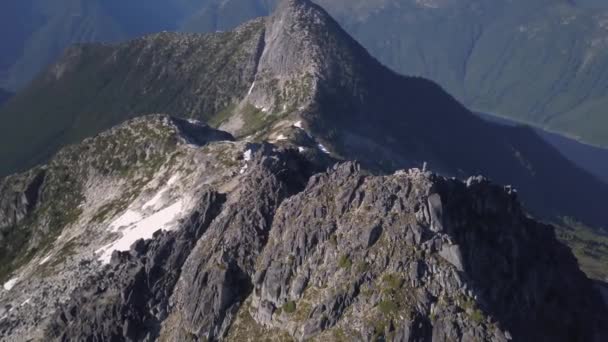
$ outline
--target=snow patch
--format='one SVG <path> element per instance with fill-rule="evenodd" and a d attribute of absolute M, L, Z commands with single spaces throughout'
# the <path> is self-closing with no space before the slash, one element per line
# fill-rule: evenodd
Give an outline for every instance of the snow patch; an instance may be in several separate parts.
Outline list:
<path fill-rule="evenodd" d="M 149 208 L 156 208 L 163 204 L 161 201 L 162 197 L 179 178 L 179 174 L 175 174 L 169 179 L 164 187 L 156 193 L 154 197 L 152 197 L 149 201 L 144 204 L 142 208 L 144 209 Z"/>
<path fill-rule="evenodd" d="M 132 210 L 128 210 L 118 219 L 112 223 L 113 230 L 116 231 L 121 227 L 126 227 L 122 232 L 122 237 L 96 251 L 96 253 L 101 253 L 99 260 L 103 263 L 109 263 L 113 251 L 128 251 L 133 243 L 140 239 L 151 239 L 154 233 L 159 230 L 173 230 L 177 227 L 176 221 L 183 216 L 186 208 L 184 200 L 179 200 L 171 205 L 145 218 L 140 214 Z"/>
<path fill-rule="evenodd" d="M 265 113 L 269 112 L 269 108 L 265 107 L 264 107 L 260 110 L 263 110 L 261 111 Z"/>
<path fill-rule="evenodd" d="M 322 144 L 320 143 L 319 142 L 318 147 L 323 153 L 330 154 L 329 150 Z"/>
<path fill-rule="evenodd" d="M 255 82 L 254 80 L 248 92 L 248 94 L 249 96 L 252 92 L 255 86 Z"/>
<path fill-rule="evenodd" d="M 29 298 L 27 299 L 23 302 L 22 302 L 20 306 L 23 306 L 29 303 L 30 303 L 32 298 Z"/>
<path fill-rule="evenodd" d="M 287 137 L 282 134 L 281 134 L 276 138 L 276 142 L 277 141 L 287 140 Z"/>
<path fill-rule="evenodd" d="M 120 217 L 113 221 L 110 225 L 112 227 L 112 231 L 118 231 L 119 228 L 123 227 L 127 227 L 132 225 L 137 222 L 141 221 L 143 219 L 142 215 L 138 212 L 133 210 L 128 209 L 125 213 L 123 213 Z"/>
<path fill-rule="evenodd" d="M 187 120 L 190 124 L 197 125 L 201 125 L 204 123 L 201 121 L 196 119 L 190 118 L 187 119 Z"/>
<path fill-rule="evenodd" d="M 298 150 L 301 154 L 302 153 L 307 150 L 305 149 L 307 148 L 301 147 L 303 146 L 298 146 Z"/>
<path fill-rule="evenodd" d="M 5 283 L 4 282 L 3 288 L 7 291 L 9 291 L 18 283 L 19 279 L 20 278 L 16 277 L 11 279 Z"/>
<path fill-rule="evenodd" d="M 243 159 L 246 161 L 250 161 L 252 158 L 252 152 L 254 152 L 250 149 L 246 150 L 243 154 Z"/>
<path fill-rule="evenodd" d="M 293 126 L 298 128 L 303 129 L 303 125 L 301 120 L 298 121 L 293 124 Z"/>
<path fill-rule="evenodd" d="M 43 265 L 48 262 L 51 258 L 53 256 L 49 255 L 48 255 L 39 262 L 39 265 Z"/>
<path fill-rule="evenodd" d="M 239 173 L 242 174 L 244 174 L 248 168 L 248 165 L 246 164 L 240 169 Z"/>

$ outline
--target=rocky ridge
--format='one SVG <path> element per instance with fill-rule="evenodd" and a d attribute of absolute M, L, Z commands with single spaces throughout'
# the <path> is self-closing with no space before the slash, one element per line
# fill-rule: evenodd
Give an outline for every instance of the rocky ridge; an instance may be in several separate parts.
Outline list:
<path fill-rule="evenodd" d="M 242 97 L 235 94 L 231 110 L 213 117 L 215 126 L 232 129 L 229 134 L 198 121 L 159 115 L 137 117 L 83 142 L 64 148 L 46 164 L 0 180 L 0 283 L 0 339 L 13 341 L 86 340 L 234 341 L 283 340 L 506 341 L 510 340 L 605 341 L 607 309 L 592 282 L 580 271 L 570 251 L 555 239 L 552 227 L 533 221 L 519 203 L 520 193 L 510 186 L 499 186 L 480 176 L 461 181 L 447 176 L 458 165 L 442 147 L 461 140 L 464 144 L 454 149 L 463 162 L 488 157 L 494 152 L 526 143 L 511 140 L 513 131 L 486 143 L 496 149 L 476 148 L 477 138 L 451 129 L 459 123 L 484 136 L 488 127 L 428 81 L 398 76 L 381 66 L 339 28 L 324 11 L 304 0 L 286 0 L 272 18 L 248 24 L 254 31 L 240 31 L 257 53 L 240 55 L 250 62 L 237 76 Z M 522 184 L 551 175 L 545 170 L 528 168 L 542 149 L 515 156 L 530 176 Z M 394 170 L 428 159 L 436 174 L 425 169 Z M 145 53 L 160 70 L 165 68 L 159 55 Z M 313 75 L 303 94 L 297 92 L 305 75 Z M 180 36 L 165 33 L 144 41 Z M 297 50 L 308 50 L 306 58 L 298 59 Z M 393 106 L 383 106 L 380 99 L 393 99 Z M 527 133 L 517 129 L 515 137 L 527 137 Z M 341 56 L 334 64 L 323 59 Z"/>
<path fill-rule="evenodd" d="M 463 182 L 415 169 L 377 176 L 353 162 L 339 164 L 319 174 L 324 164 L 310 155 L 276 145 L 233 142 L 231 136 L 200 124 L 160 116 L 138 118 L 59 154 L 50 165 L 65 163 L 70 151 L 81 151 L 77 163 L 91 177 L 84 181 L 97 187 L 88 191 L 115 193 L 119 198 L 129 194 L 127 203 L 108 209 L 111 196 L 96 204 L 91 196 L 78 196 L 82 210 L 45 245 L 36 245 L 38 229 L 19 250 L 32 254 L 3 279 L 5 289 L 0 295 L 3 310 L 0 331 L 3 340 L 251 340 L 265 337 L 277 340 L 406 340 L 418 339 L 480 341 L 536 340 L 549 337 L 556 341 L 601 341 L 604 336 L 606 309 L 592 283 L 582 274 L 569 250 L 555 239 L 552 227 L 535 222 L 525 215 L 512 188 L 497 186 L 479 176 Z M 129 172 L 105 160 L 94 147 L 106 138 L 116 142 L 126 131 L 137 137 L 136 151 L 146 145 L 149 158 L 164 150 L 161 160 L 145 175 L 143 164 Z M 33 177 L 31 172 L 3 180 L 14 198 L 23 198 L 37 209 L 62 197 L 62 192 L 28 201 L 24 184 Z M 139 229 L 137 221 L 115 229 L 117 222 L 138 211 L 149 235 L 113 252 L 109 261 L 104 260 L 105 249 Z M 48 220 L 47 213 L 10 207 L 4 213 L 25 213 L 15 224 L 24 230 L 23 221 L 32 218 L 36 227 Z M 185 197 L 190 204 L 166 223 L 148 220 Z M 46 165 L 46 176 L 39 186 L 43 194 L 56 170 Z M 130 145 L 117 144 L 110 154 L 121 159 Z M 166 136 L 170 149 L 158 136 Z"/>

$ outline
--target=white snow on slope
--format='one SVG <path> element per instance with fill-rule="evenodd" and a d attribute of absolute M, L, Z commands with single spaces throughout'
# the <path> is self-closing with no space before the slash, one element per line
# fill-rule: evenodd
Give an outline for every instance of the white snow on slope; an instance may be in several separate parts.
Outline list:
<path fill-rule="evenodd" d="M 298 128 L 303 129 L 303 125 L 301 120 L 296 122 L 293 125 L 293 126 Z"/>
<path fill-rule="evenodd" d="M 327 148 L 323 145 L 320 143 L 319 142 L 318 146 L 321 151 L 327 154 L 330 154 L 329 150 L 327 150 Z"/>
<path fill-rule="evenodd" d="M 48 255 L 39 262 L 39 265 L 43 265 L 49 261 L 51 257 L 51 255 Z"/>
<path fill-rule="evenodd" d="M 143 205 L 143 209 L 152 208 L 156 209 L 163 204 L 161 200 L 163 196 L 170 188 L 179 178 L 179 174 L 175 174 L 177 175 L 174 175 L 169 179 L 164 187 L 156 193 L 156 195 Z"/>
<path fill-rule="evenodd" d="M 117 231 L 121 227 L 126 227 L 130 226 L 139 221 L 143 220 L 143 217 L 139 212 L 132 210 L 129 209 L 118 218 L 114 221 L 111 223 L 112 231 Z"/>
<path fill-rule="evenodd" d="M 250 161 L 252 158 L 252 151 L 253 150 L 249 149 L 248 150 L 244 152 L 243 157 L 245 161 Z"/>
<path fill-rule="evenodd" d="M 128 251 L 133 243 L 140 239 L 151 239 L 154 233 L 159 229 L 166 230 L 174 230 L 177 226 L 177 220 L 183 217 L 186 207 L 184 201 L 181 199 L 171 205 L 149 216 L 144 218 L 137 212 L 129 210 L 111 224 L 113 231 L 117 231 L 121 227 L 126 227 L 122 232 L 122 237 L 107 245 L 98 250 L 97 253 L 101 253 L 99 260 L 105 263 L 109 263 L 113 251 Z"/>
<path fill-rule="evenodd" d="M 3 287 L 6 291 L 10 291 L 16 285 L 19 280 L 19 278 L 17 277 L 11 279 L 5 283 L 4 283 Z"/>
<path fill-rule="evenodd" d="M 287 137 L 282 134 L 281 134 L 276 138 L 276 142 L 277 141 L 287 140 Z"/>
<path fill-rule="evenodd" d="M 254 80 L 248 92 L 248 94 L 249 96 L 252 92 L 255 86 L 255 82 Z"/>

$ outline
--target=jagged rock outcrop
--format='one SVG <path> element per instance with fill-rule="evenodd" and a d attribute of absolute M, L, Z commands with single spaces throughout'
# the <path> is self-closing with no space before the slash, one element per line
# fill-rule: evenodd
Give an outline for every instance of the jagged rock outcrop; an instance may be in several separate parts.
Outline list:
<path fill-rule="evenodd" d="M 72 298 L 56 315 L 48 330 L 47 338 L 57 340 L 96 340 L 100 341 L 123 340 L 150 340 L 157 336 L 160 329 L 160 323 L 167 317 L 169 300 L 168 293 L 178 280 L 184 263 L 197 241 L 207 230 L 211 221 L 217 216 L 223 201 L 223 197 L 210 189 L 200 193 L 199 202 L 191 217 L 186 220 L 178 230 L 169 232 L 158 231 L 150 241 L 139 240 L 134 244 L 129 252 L 114 252 L 110 265 L 106 271 L 99 273 L 87 280 L 87 284 L 73 293 Z"/>
<path fill-rule="evenodd" d="M 505 341 L 512 338 L 517 341 L 551 340 L 556 341 L 599 341 L 606 319 L 600 297 L 592 292 L 592 285 L 577 268 L 576 262 L 566 247 L 557 242 L 550 227 L 532 221 L 523 213 L 513 191 L 493 185 L 485 180 L 471 180 L 466 184 L 414 170 L 384 177 L 367 176 L 354 164 L 342 164 L 326 174 L 314 176 L 305 190 L 284 203 L 276 214 L 268 245 L 261 256 L 250 311 L 253 318 L 262 326 L 283 329 L 301 341 L 316 336 L 322 340 L 337 332 L 348 340 L 374 340 L 380 337 L 388 340 L 479 341 Z M 565 272 L 574 276 L 562 277 Z"/>
<path fill-rule="evenodd" d="M 48 164 L 19 175 L 10 176 L 0 181 L 0 216 L 2 220 L 0 246 L 0 283 L 4 285 L 0 292 L 0 339 L 22 340 L 39 339 L 51 313 L 60 305 L 68 301 L 73 291 L 86 286 L 88 277 L 97 275 L 114 250 L 125 251 L 139 238 L 151 238 L 154 231 L 176 229 L 177 220 L 193 216 L 207 184 L 215 185 L 236 174 L 241 166 L 236 158 L 244 144 L 235 144 L 230 134 L 212 129 L 204 124 L 158 115 L 134 119 L 77 145 L 65 148 Z"/>
<path fill-rule="evenodd" d="M 236 190 L 231 193 L 221 215 L 217 218 L 204 238 L 200 239 L 184 266 L 181 278 L 172 296 L 172 313 L 164 327 L 162 340 L 188 340 L 192 335 L 202 339 L 215 340 L 224 336 L 237 310 L 251 291 L 252 287 L 251 279 L 256 271 L 256 259 L 266 244 L 276 211 L 283 200 L 303 187 L 311 171 L 310 166 L 296 157 L 288 155 L 269 157 L 268 146 L 254 153 L 255 162 L 249 166 L 246 177 L 241 182 Z M 255 156 L 262 156 L 259 160 Z"/>
<path fill-rule="evenodd" d="M 161 116 L 151 116 L 137 119 L 60 153 L 51 165 L 64 161 L 75 175 L 86 175 L 75 215 L 39 253 L 36 249 L 23 266 L 15 265 L 0 294 L 0 338 L 7 340 L 163 340 L 167 341 L 288 339 L 341 340 L 527 341 L 548 338 L 554 341 L 602 341 L 606 336 L 606 308 L 598 291 L 579 269 L 570 251 L 555 239 L 552 228 L 527 218 L 512 187 L 500 187 L 479 176 L 462 182 L 415 169 L 384 176 L 371 173 L 354 162 L 338 164 L 324 173 L 317 173 L 324 165 L 306 153 L 274 145 L 231 141 L 232 137 L 203 125 Z M 94 147 L 104 141 L 118 142 L 124 139 L 138 144 L 118 144 L 105 155 Z M 115 200 L 98 198 L 101 190 L 127 198 L 127 203 L 108 209 Z M 131 151 L 139 156 L 126 171 L 120 161 Z M 35 208 L 24 220 L 42 221 Z M 51 197 L 42 197 L 36 204 L 42 208 Z M 55 172 L 52 166 L 45 166 L 47 178 Z M 80 150 L 79 159 L 67 158 Z M 147 169 L 149 159 L 158 160 Z M 13 179 L 31 179 L 27 174 Z"/>

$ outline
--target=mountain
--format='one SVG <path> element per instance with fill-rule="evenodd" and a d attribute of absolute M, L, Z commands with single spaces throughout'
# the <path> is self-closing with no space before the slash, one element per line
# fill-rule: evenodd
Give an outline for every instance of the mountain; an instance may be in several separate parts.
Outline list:
<path fill-rule="evenodd" d="M 133 0 L 128 2 L 117 0 L 59 0 L 52 3 L 42 0 L 25 0 L 23 1 L 8 1 L 2 5 L 0 16 L 1 27 L 0 34 L 4 52 L 0 58 L 0 86 L 10 89 L 21 89 L 42 70 L 60 56 L 64 49 L 76 43 L 91 42 L 116 42 L 134 38 L 146 34 L 168 30 L 173 31 L 188 27 L 192 30 L 214 31 L 220 27 L 233 27 L 247 20 L 262 15 L 257 12 L 244 12 L 246 6 L 233 6 L 225 10 L 215 1 L 180 0 L 176 1 L 158 0 Z M 238 17 L 223 24 L 222 14 L 226 11 L 237 13 L 248 13 L 243 17 Z M 200 19 L 198 23 L 188 24 L 190 16 Z M 204 19 L 207 12 L 214 19 Z M 228 5 L 232 1 L 224 1 Z"/>
<path fill-rule="evenodd" d="M 261 19 L 250 22 L 233 31 L 213 34 L 188 34 L 162 33 L 115 45 L 102 44 L 80 45 L 68 50 L 60 61 L 45 72 L 0 111 L 4 123 L 0 130 L 0 155 L 7 156 L 2 165 L 5 174 L 46 159 L 63 145 L 77 142 L 134 116 L 158 112 L 205 121 L 240 138 L 248 136 L 252 139 L 281 139 L 283 144 L 310 148 L 319 145 L 340 159 L 355 159 L 374 169 L 390 172 L 401 168 L 422 166 L 425 162 L 442 174 L 464 178 L 477 174 L 484 174 L 501 183 L 514 185 L 519 191 L 528 208 L 541 217 L 569 216 L 596 227 L 606 226 L 608 220 L 601 204 L 608 193 L 608 186 L 575 166 L 544 141 L 531 128 L 494 125 L 475 116 L 434 83 L 421 78 L 401 76 L 384 67 L 372 57 L 329 16 L 319 10 L 308 14 L 275 20 L 275 27 Z"/>
<path fill-rule="evenodd" d="M 182 35 L 163 33 L 139 39 L 129 43 L 116 46 L 103 45 L 77 46 L 67 51 L 62 60 L 15 97 L 15 103 L 11 103 L 0 115 L 6 123 L 6 128 L 30 128 L 11 132 L 3 128 L 5 135 L 3 142 L 23 140 L 20 144 L 6 144 L 0 148 L 2 156 L 8 156 L 5 172 L 12 166 L 26 162 L 43 160 L 65 143 L 75 142 L 106 129 L 136 113 L 173 112 L 210 119 L 228 104 L 236 96 L 245 94 L 252 80 L 263 29 L 262 20 L 247 25 L 234 32 L 212 35 Z M 34 97 L 40 100 L 38 104 L 23 105 Z M 53 90 L 47 87 L 54 83 Z M 21 115 L 25 109 L 29 114 Z M 105 64 L 108 59 L 115 61 Z"/>
<path fill-rule="evenodd" d="M 550 132 L 539 128 L 535 128 L 536 133 L 552 146 L 556 148 L 560 153 L 579 167 L 589 172 L 603 182 L 608 183 L 608 149 L 586 144 L 576 140 L 557 133 Z M 516 126 L 521 125 L 517 122 L 500 117 L 481 113 L 476 113 L 481 117 L 487 120 L 509 126 Z"/>
<path fill-rule="evenodd" d="M 595 284 L 580 271 L 571 250 L 557 241 L 553 227 L 533 220 L 517 198 L 534 196 L 477 176 L 460 180 L 428 171 L 458 172 L 452 153 L 462 159 L 461 168 L 476 168 L 476 160 L 494 152 L 495 169 L 513 164 L 510 174 L 522 174 L 539 159 L 527 149 L 508 159 L 503 145 L 535 139 L 531 129 L 496 126 L 476 117 L 429 80 L 399 76 L 379 64 L 323 10 L 307 0 L 284 0 L 271 17 L 250 22 L 231 32 L 202 35 L 159 34 L 118 45 L 79 45 L 7 105 L 12 110 L 24 105 L 28 96 L 42 108 L 64 108 L 53 115 L 69 114 L 64 134 L 85 123 L 114 126 L 60 150 L 43 165 L 0 179 L 0 339 L 33 341 L 80 340 L 256 341 L 261 339 L 339 341 L 347 340 L 522 341 L 604 341 L 608 335 L 608 304 L 601 295 L 602 284 Z M 134 109 L 150 110 L 154 107 L 182 111 L 187 119 L 158 114 L 143 115 Z M 546 145 L 528 145 L 541 155 L 552 158 Z M 582 179 L 576 183 L 584 187 L 594 179 L 570 167 Z M 70 100 L 58 97 L 57 89 L 75 91 Z M 510 159 L 531 160 L 522 167 Z M 550 175 L 538 167 L 538 180 Z M 216 129 L 195 119 L 210 121 Z M 423 166 L 402 170 L 408 164 Z"/>
<path fill-rule="evenodd" d="M 467 106 L 477 111 L 492 113 L 559 132 L 592 144 L 608 146 L 605 111 L 608 79 L 606 75 L 605 36 L 608 9 L 603 1 L 585 0 L 459 0 L 398 1 L 394 0 L 318 0 L 352 35 L 384 63 L 403 74 L 421 76 L 434 80 Z M 275 0 L 233 0 L 131 1 L 67 0 L 51 5 L 41 0 L 29 0 L 4 5 L 0 20 L 7 28 L 0 33 L 6 53 L 0 59 L 0 85 L 12 89 L 21 88 L 46 65 L 56 59 L 65 47 L 78 42 L 115 42 L 158 31 L 214 32 L 228 30 L 251 18 L 267 14 L 275 5 Z"/>
<path fill-rule="evenodd" d="M 327 341 L 360 340 L 501 340 L 602 341 L 606 335 L 606 307 L 592 283 L 581 273 L 570 251 L 555 239 L 552 227 L 528 219 L 511 187 L 498 186 L 479 176 L 463 182 L 415 169 L 378 177 L 354 162 L 340 163 L 324 172 L 323 151 L 311 154 L 265 142 L 235 141 L 231 135 L 200 124 L 157 114 L 134 119 L 86 141 L 63 149 L 47 164 L 0 181 L 0 215 L 2 263 L 0 302 L 0 339 L 5 340 L 224 340 L 228 341 L 312 339 Z"/>
<path fill-rule="evenodd" d="M 607 146 L 606 119 L 604 112 L 607 84 L 605 59 L 606 9 L 587 9 L 568 0 L 498 1 L 473 0 L 457 1 L 374 1 L 372 7 L 354 18 L 350 10 L 343 11 L 340 3 L 328 0 L 320 3 L 336 12 L 342 10 L 337 16 L 347 30 L 383 62 L 403 74 L 418 75 L 434 80 L 466 105 L 477 111 L 496 114 L 571 135 L 591 143 Z M 357 8 L 353 5 L 345 8 Z"/>

